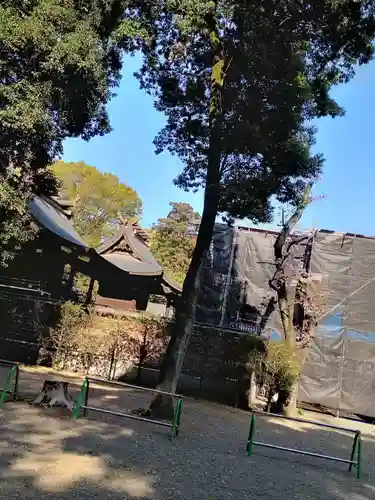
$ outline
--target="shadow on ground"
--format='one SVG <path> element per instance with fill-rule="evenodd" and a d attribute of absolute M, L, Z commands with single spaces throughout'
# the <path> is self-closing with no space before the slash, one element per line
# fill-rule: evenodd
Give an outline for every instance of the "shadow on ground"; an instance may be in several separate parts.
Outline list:
<path fill-rule="evenodd" d="M 57 499 L 93 499 L 97 498 L 170 500 L 175 499 L 197 500 L 300 499 L 347 499 L 362 500 L 374 498 L 375 480 L 372 473 L 375 461 L 375 437 L 372 426 L 356 422 L 344 421 L 325 415 L 304 414 L 303 418 L 316 418 L 323 421 L 354 428 L 359 426 L 364 434 L 362 481 L 358 481 L 354 470 L 348 474 L 346 465 L 313 458 L 293 455 L 280 451 L 255 448 L 253 457 L 247 457 L 245 450 L 250 417 L 248 413 L 211 404 L 187 400 L 184 404 L 181 433 L 177 439 L 170 441 L 168 429 L 134 421 L 92 414 L 73 422 L 68 412 L 62 409 L 33 408 L 24 402 L 8 402 L 0 413 L 0 498 Z M 305 424 L 293 424 L 268 418 L 257 417 L 257 440 L 349 458 L 351 445 L 350 436 L 336 431 L 328 431 Z M 143 393 L 93 386 L 90 404 L 125 411 L 146 405 L 151 396 Z M 30 385 L 30 376 L 26 373 L 21 376 L 21 388 Z M 46 376 L 34 376 L 34 384 L 39 387 Z M 72 387 L 77 392 L 80 380 Z"/>

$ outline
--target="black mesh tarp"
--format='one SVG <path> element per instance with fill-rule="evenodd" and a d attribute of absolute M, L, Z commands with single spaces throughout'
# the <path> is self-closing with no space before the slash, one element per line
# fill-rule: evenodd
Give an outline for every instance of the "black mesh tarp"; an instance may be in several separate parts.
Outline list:
<path fill-rule="evenodd" d="M 326 307 L 326 315 L 316 331 L 314 341 L 301 377 L 299 398 L 305 401 L 321 404 L 340 410 L 371 416 L 375 416 L 375 380 L 374 376 L 375 364 L 375 239 L 327 232 L 319 232 L 314 239 L 311 263 L 312 272 L 323 273 L 328 283 L 328 295 Z"/>
<path fill-rule="evenodd" d="M 306 361 L 300 382 L 299 399 L 336 409 L 375 417 L 375 239 L 322 231 L 315 234 L 309 264 L 312 273 L 323 275 L 325 283 L 324 316 L 315 332 L 315 336 Z M 229 228 L 224 225 L 217 225 L 209 254 L 206 260 L 198 302 L 196 322 L 232 329 L 237 332 L 260 335 L 273 339 L 283 338 L 277 307 L 272 306 L 274 296 L 268 285 L 274 269 L 273 245 L 277 234 L 264 231 Z M 296 248 L 294 266 L 301 266 L 306 256 L 306 245 L 303 240 Z"/>
<path fill-rule="evenodd" d="M 217 224 L 212 244 L 203 271 L 201 288 L 199 296 L 196 317 L 197 322 L 254 334 L 259 334 L 271 338 L 282 338 L 282 333 L 280 320 L 275 301 L 275 294 L 267 284 L 275 272 L 273 247 L 276 237 L 275 233 L 256 230 L 249 230 L 234 228 L 229 228 L 225 225 Z M 300 266 L 304 257 L 306 246 L 305 241 L 295 246 L 295 253 L 294 266 Z"/>

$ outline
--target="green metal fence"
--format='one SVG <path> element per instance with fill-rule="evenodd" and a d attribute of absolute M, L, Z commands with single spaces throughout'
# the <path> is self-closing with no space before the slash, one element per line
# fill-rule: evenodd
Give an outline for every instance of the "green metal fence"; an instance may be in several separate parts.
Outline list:
<path fill-rule="evenodd" d="M 16 400 L 18 392 L 19 372 L 19 367 L 17 363 L 4 360 L 0 360 L 0 366 L 4 366 L 9 369 L 5 382 L 4 387 L 0 387 L 0 408 L 2 408 L 5 402 L 8 395 L 12 396 L 13 400 Z"/>
<path fill-rule="evenodd" d="M 86 377 L 83 382 L 82 386 L 73 411 L 73 419 L 79 418 L 82 410 L 85 417 L 88 411 L 99 412 L 97 413 L 107 414 L 129 419 L 136 420 L 166 427 L 171 429 L 172 437 L 178 436 L 180 427 L 182 407 L 182 396 L 177 394 L 147 388 L 121 382 L 113 381 L 97 378 Z M 132 388 L 138 390 L 147 391 L 156 394 L 170 396 L 177 399 L 176 407 L 174 411 L 172 422 L 167 422 L 161 421 L 126 413 L 109 410 L 104 408 L 94 407 L 89 405 L 89 400 L 90 382 L 91 382 L 113 386 L 118 386 L 126 388 Z"/>
<path fill-rule="evenodd" d="M 360 479 L 361 475 L 361 464 L 362 452 L 361 433 L 360 431 L 338 426 L 317 422 L 295 417 L 288 417 L 281 415 L 256 411 L 258 412 L 253 412 L 250 423 L 247 445 L 246 449 L 247 449 L 248 456 L 252 456 L 254 446 L 274 449 L 302 455 L 310 456 L 337 462 L 345 463 L 349 465 L 349 472 L 351 471 L 353 466 L 357 469 L 357 479 Z M 254 438 L 256 422 L 256 415 L 262 416 L 267 416 L 282 419 L 310 424 L 319 427 L 342 431 L 353 434 L 353 441 L 350 458 L 348 459 L 310 452 L 310 451 L 291 448 L 262 442 L 255 441 Z"/>

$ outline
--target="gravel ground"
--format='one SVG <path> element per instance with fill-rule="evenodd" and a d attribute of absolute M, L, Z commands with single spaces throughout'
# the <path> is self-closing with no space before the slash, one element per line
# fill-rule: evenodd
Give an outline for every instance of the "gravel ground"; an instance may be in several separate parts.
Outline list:
<path fill-rule="evenodd" d="M 224 500 L 345 499 L 359 500 L 374 498 L 375 490 L 375 434 L 373 426 L 313 413 L 305 412 L 303 417 L 352 428 L 360 428 L 364 435 L 362 481 L 357 481 L 355 471 L 349 474 L 345 465 L 309 457 L 298 456 L 275 450 L 255 448 L 253 458 L 246 457 L 245 449 L 250 417 L 248 413 L 207 403 L 186 400 L 184 404 L 180 436 L 172 441 L 169 437 L 168 429 L 135 421 L 93 414 L 74 422 L 65 409 L 34 408 L 24 402 L 8 402 L 0 412 L 0 499 L 85 499 Z M 351 441 L 348 435 L 335 431 L 326 431 L 307 424 L 298 424 L 267 418 L 257 417 L 257 439 L 265 441 L 349 458 Z M 94 386 L 89 404 L 122 411 L 147 405 L 150 400 L 150 394 L 127 391 L 123 389 Z M 35 395 L 45 378 L 69 380 L 72 394 L 76 394 L 81 380 L 74 376 L 54 374 L 50 371 L 27 370 L 21 373 L 20 388 L 22 394 Z"/>

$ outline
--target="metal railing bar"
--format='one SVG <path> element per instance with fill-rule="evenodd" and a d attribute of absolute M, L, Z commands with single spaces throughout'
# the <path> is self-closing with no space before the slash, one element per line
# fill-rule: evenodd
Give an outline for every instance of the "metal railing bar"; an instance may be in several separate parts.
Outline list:
<path fill-rule="evenodd" d="M 339 462 L 356 465 L 359 462 L 332 456 L 320 454 L 312 452 L 285 447 L 277 445 L 273 445 L 266 443 L 259 442 L 253 441 L 253 445 L 274 449 L 280 450 L 303 455 L 315 457 L 334 461 Z"/>
<path fill-rule="evenodd" d="M 122 387 L 127 387 L 135 389 L 154 393 L 159 394 L 166 395 L 178 398 L 183 398 L 183 396 L 175 393 L 172 393 L 155 389 L 143 387 L 118 381 L 110 381 L 105 379 L 93 377 L 87 377 L 90 382 L 94 382 L 101 383 L 109 385 L 114 385 Z"/>
<path fill-rule="evenodd" d="M 17 395 L 18 383 L 19 366 L 17 363 L 13 363 L 13 364 L 10 369 L 6 379 L 5 385 L 0 394 L 0 408 L 2 408 L 6 400 L 6 396 L 9 395 L 13 395 L 13 399 L 16 400 Z M 15 382 L 14 391 L 11 390 L 13 376 L 16 374 Z"/>
<path fill-rule="evenodd" d="M 297 417 L 291 417 L 284 415 L 264 412 L 256 410 L 252 412 L 256 415 L 260 415 L 268 417 L 283 419 L 314 425 L 320 427 L 337 430 L 339 430 L 355 434 L 360 434 L 360 431 L 357 429 L 352 429 L 344 427 L 313 421 Z"/>
<path fill-rule="evenodd" d="M 163 426 L 170 428 L 172 428 L 174 424 L 172 424 L 165 422 L 149 419 L 146 418 L 124 413 L 107 410 L 100 408 L 82 405 L 80 409 L 91 411 L 95 411 L 101 413 L 127 418 L 144 422 L 146 422 Z"/>
<path fill-rule="evenodd" d="M 13 362 L 8 360 L 0 359 L 0 365 L 3 364 L 14 366 L 18 365 L 18 363 L 17 362 Z"/>

